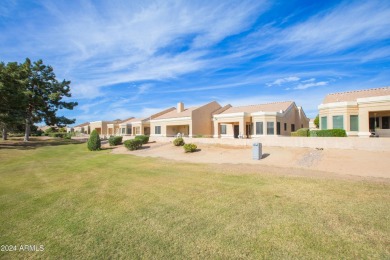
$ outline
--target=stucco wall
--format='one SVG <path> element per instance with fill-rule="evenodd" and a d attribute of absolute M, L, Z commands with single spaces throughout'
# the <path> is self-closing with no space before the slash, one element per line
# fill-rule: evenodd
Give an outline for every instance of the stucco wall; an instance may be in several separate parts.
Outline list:
<path fill-rule="evenodd" d="M 352 137 L 348 138 L 326 137 L 318 137 L 314 138 L 304 137 L 295 137 L 273 136 L 266 136 L 261 138 L 243 139 L 230 139 L 208 138 L 184 138 L 186 143 L 207 144 L 218 144 L 240 146 L 252 146 L 253 143 L 257 142 L 262 143 L 263 146 L 292 147 L 323 148 L 326 149 L 352 149 L 372 151 L 390 151 L 390 138 L 362 138 Z M 171 142 L 175 139 L 172 137 L 151 137 L 149 141 L 164 142 Z M 127 137 L 126 135 L 125 139 L 129 139 L 134 137 Z"/>
<path fill-rule="evenodd" d="M 192 135 L 200 135 L 213 136 L 213 132 L 212 113 L 222 107 L 215 101 L 198 108 L 193 111 L 192 112 Z"/>

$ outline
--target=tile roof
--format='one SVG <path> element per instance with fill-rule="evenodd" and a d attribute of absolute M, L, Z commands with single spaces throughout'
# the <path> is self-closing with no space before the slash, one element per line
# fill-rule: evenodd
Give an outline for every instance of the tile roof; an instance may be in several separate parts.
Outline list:
<path fill-rule="evenodd" d="M 73 127 L 83 127 L 89 125 L 89 122 L 87 122 L 80 124 Z"/>
<path fill-rule="evenodd" d="M 294 102 L 292 101 L 285 101 L 283 102 L 276 102 L 263 104 L 251 105 L 245 106 L 231 107 L 221 113 L 222 114 L 238 113 L 243 112 L 249 113 L 260 112 L 278 112 L 281 110 L 285 111 Z"/>
<path fill-rule="evenodd" d="M 178 113 L 176 109 L 162 115 L 155 118 L 153 118 L 157 120 L 162 119 L 175 118 L 186 117 L 190 117 L 192 115 L 192 111 L 200 107 L 192 107 L 188 108 L 183 110 L 185 111 Z"/>
<path fill-rule="evenodd" d="M 324 99 L 322 104 L 338 102 L 355 101 L 359 98 L 364 98 L 380 96 L 385 96 L 390 95 L 390 87 L 384 87 L 382 88 L 377 88 L 361 90 L 350 91 L 346 92 L 334 93 L 328 94 Z"/>

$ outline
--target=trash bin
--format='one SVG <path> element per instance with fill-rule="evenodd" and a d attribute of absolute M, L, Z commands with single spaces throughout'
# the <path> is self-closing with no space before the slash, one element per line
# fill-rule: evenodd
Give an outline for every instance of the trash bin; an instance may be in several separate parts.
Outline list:
<path fill-rule="evenodd" d="M 260 143 L 253 143 L 252 150 L 252 159 L 255 160 L 260 160 L 262 157 L 262 144 Z"/>

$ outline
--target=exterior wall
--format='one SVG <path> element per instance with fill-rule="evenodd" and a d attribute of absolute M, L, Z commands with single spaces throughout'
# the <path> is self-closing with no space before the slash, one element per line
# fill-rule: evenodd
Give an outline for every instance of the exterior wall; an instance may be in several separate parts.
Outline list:
<path fill-rule="evenodd" d="M 213 132 L 212 113 L 221 108 L 221 107 L 216 101 L 209 103 L 192 111 L 192 135 L 198 135 L 213 136 Z"/>
<path fill-rule="evenodd" d="M 99 134 L 105 136 L 109 135 L 108 134 L 107 127 L 107 122 L 102 121 L 98 121 L 96 122 L 91 122 L 90 125 L 90 132 L 91 132 L 96 129 L 97 131 L 98 129 Z"/>
<path fill-rule="evenodd" d="M 359 105 L 359 136 L 369 136 L 370 132 L 369 125 L 370 112 L 373 113 L 377 112 L 378 114 L 381 113 L 390 111 L 390 97 L 388 97 L 387 100 L 385 99 L 381 101 L 377 100 L 374 99 L 374 100 L 370 102 L 369 100 L 361 102 L 360 100 Z M 381 125 L 381 121 L 380 119 L 380 123 Z"/>
<path fill-rule="evenodd" d="M 385 115 L 390 111 L 390 97 L 387 96 L 383 97 L 379 97 L 358 99 L 356 102 L 341 102 L 331 103 L 319 106 L 320 125 L 320 129 L 323 129 L 321 117 L 327 116 L 327 129 L 333 129 L 333 116 L 343 116 L 343 127 L 346 131 L 349 136 L 357 136 L 367 137 L 371 135 L 369 127 L 369 120 L 373 113 L 377 113 L 378 116 Z M 358 115 L 358 131 L 351 131 L 350 115 Z"/>
<path fill-rule="evenodd" d="M 246 125 L 250 124 L 252 128 L 251 130 L 252 134 L 251 137 L 260 137 L 267 134 L 267 122 L 273 122 L 274 126 L 274 131 L 273 135 L 277 135 L 277 124 L 280 123 L 280 135 L 290 136 L 292 128 L 291 126 L 293 123 L 295 127 L 295 131 L 302 127 L 307 128 L 309 127 L 309 119 L 305 115 L 301 108 L 296 107 L 295 103 L 287 110 L 283 113 L 275 112 L 255 112 L 250 115 L 244 112 L 240 113 L 221 115 L 214 115 L 214 137 L 228 137 L 233 138 L 233 126 L 239 124 L 240 126 L 240 133 L 246 134 Z M 256 123 L 258 122 L 263 122 L 263 134 L 261 135 L 257 134 Z M 226 124 L 227 126 L 227 135 L 221 135 L 219 127 Z M 286 123 L 286 131 L 284 126 Z"/>
<path fill-rule="evenodd" d="M 213 123 L 214 125 L 213 130 L 214 128 L 214 133 L 213 137 L 218 138 L 218 137 L 225 138 L 234 138 L 234 126 L 237 125 L 239 126 L 239 134 L 245 135 L 245 127 L 247 124 L 251 124 L 251 120 L 250 116 L 246 115 L 243 113 L 240 115 L 221 117 L 214 117 Z M 221 125 L 226 125 L 226 134 L 221 134 Z"/>
<path fill-rule="evenodd" d="M 323 129 L 322 121 L 321 118 L 326 116 L 327 118 L 327 129 L 333 129 L 333 117 L 336 116 L 343 116 L 343 127 L 346 131 L 349 136 L 354 136 L 358 135 L 358 131 L 350 131 L 351 124 L 350 123 L 350 116 L 353 115 L 359 115 L 359 111 L 358 106 L 357 104 L 349 103 L 343 103 L 345 104 L 340 104 L 340 106 L 325 108 L 319 110 L 320 124 L 320 129 Z M 359 120 L 360 122 L 360 117 Z"/>
<path fill-rule="evenodd" d="M 175 135 L 180 132 L 179 131 L 179 127 L 178 126 L 188 126 L 189 130 L 189 135 L 193 136 L 192 135 L 192 121 L 190 117 L 186 117 L 181 120 L 178 118 L 179 119 L 167 120 L 151 120 L 150 125 L 151 136 L 160 136 Z M 156 134 L 155 131 L 155 127 L 160 125 L 161 129 L 161 134 Z M 177 129 L 173 130 L 174 126 L 178 127 Z"/>
<path fill-rule="evenodd" d="M 217 144 L 239 146 L 251 146 L 255 143 L 262 143 L 263 146 L 278 147 L 302 147 L 309 148 L 340 149 L 352 149 L 370 151 L 390 151 L 390 138 L 353 138 L 331 137 L 294 137 L 272 136 L 264 136 L 260 138 L 244 139 L 228 139 L 206 138 L 184 138 L 186 143 L 205 144 Z M 168 143 L 173 141 L 175 137 L 151 137 L 149 141 L 166 142 Z M 131 139 L 128 135 L 125 139 Z"/>

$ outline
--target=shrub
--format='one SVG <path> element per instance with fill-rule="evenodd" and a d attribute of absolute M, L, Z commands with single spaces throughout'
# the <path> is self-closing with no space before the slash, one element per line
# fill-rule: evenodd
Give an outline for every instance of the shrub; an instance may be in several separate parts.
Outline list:
<path fill-rule="evenodd" d="M 184 145 L 183 147 L 186 153 L 188 152 L 192 152 L 191 153 L 195 151 L 196 151 L 197 147 L 195 144 L 188 143 L 190 144 L 184 144 Z"/>
<path fill-rule="evenodd" d="M 101 146 L 101 143 L 99 135 L 97 131 L 95 130 L 93 130 L 91 134 L 89 140 L 88 138 L 87 146 L 90 151 L 95 151 L 100 150 Z"/>
<path fill-rule="evenodd" d="M 174 138 L 173 144 L 176 146 L 183 146 L 185 143 L 183 139 L 184 138 L 179 137 L 175 139 Z"/>
<path fill-rule="evenodd" d="M 294 137 L 298 136 L 297 132 L 291 132 L 291 136 L 295 136 Z"/>
<path fill-rule="evenodd" d="M 319 129 L 319 116 L 318 114 L 314 120 L 314 122 L 313 122 L 317 129 L 318 127 Z"/>
<path fill-rule="evenodd" d="M 114 146 L 118 145 L 122 143 L 122 136 L 111 136 L 108 140 L 110 146 Z"/>
<path fill-rule="evenodd" d="M 149 140 L 149 136 L 143 135 L 139 135 L 137 136 L 133 139 L 140 140 L 141 140 L 142 144 L 147 144 Z"/>
<path fill-rule="evenodd" d="M 298 137 L 299 136 L 304 137 L 308 137 L 309 135 L 309 129 L 307 128 L 303 128 L 299 129 L 296 131 Z"/>
<path fill-rule="evenodd" d="M 139 139 L 130 139 L 132 140 L 127 140 L 124 142 L 124 146 L 129 150 L 131 151 L 136 150 L 137 150 L 142 147 L 142 141 Z"/>
<path fill-rule="evenodd" d="M 70 138 L 74 135 L 71 133 L 67 133 L 62 137 L 65 139 L 72 139 Z"/>
<path fill-rule="evenodd" d="M 310 136 L 313 137 L 346 137 L 347 135 L 345 130 L 341 129 L 329 129 L 327 130 L 314 130 L 310 131 Z"/>
<path fill-rule="evenodd" d="M 50 127 L 44 131 L 46 136 L 47 136 L 51 133 L 52 133 L 56 132 L 56 128 L 52 127 Z"/>
<path fill-rule="evenodd" d="M 52 132 L 53 133 L 48 133 L 48 136 L 52 137 L 63 138 L 65 138 L 63 137 L 67 134 L 66 133 Z"/>

